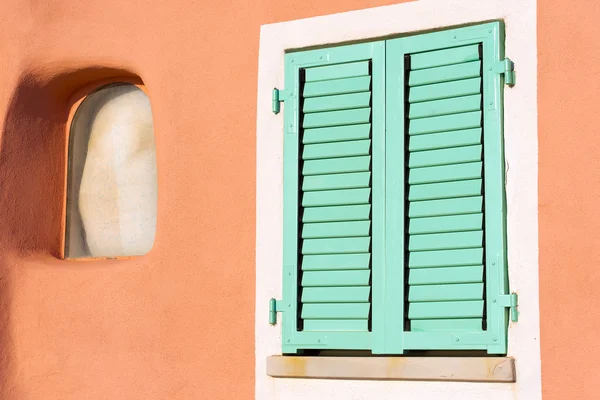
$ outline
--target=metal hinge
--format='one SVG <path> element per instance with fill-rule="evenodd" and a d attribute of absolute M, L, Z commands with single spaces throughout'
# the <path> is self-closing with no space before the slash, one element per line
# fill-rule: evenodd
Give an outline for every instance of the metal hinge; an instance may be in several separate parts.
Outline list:
<path fill-rule="evenodd" d="M 274 114 L 278 114 L 280 111 L 280 102 L 284 101 L 288 98 L 289 94 L 288 91 L 284 90 L 280 90 L 276 88 L 274 88 L 272 94 L 272 110 Z"/>
<path fill-rule="evenodd" d="M 510 308 L 511 320 L 514 322 L 518 322 L 518 317 L 519 315 L 517 307 L 518 305 L 518 296 L 515 292 L 511 294 L 498 296 L 498 300 L 499 306 L 504 307 Z"/>
<path fill-rule="evenodd" d="M 514 65 L 513 61 L 506 57 L 505 59 L 496 63 L 492 69 L 494 73 L 500 74 L 504 74 L 505 84 L 510 86 L 514 86 L 516 78 L 515 76 Z"/>
<path fill-rule="evenodd" d="M 279 301 L 273 298 L 271 298 L 269 302 L 269 322 L 272 326 L 273 325 L 277 324 L 277 312 L 282 312 L 284 311 L 284 307 L 282 307 L 282 302 L 281 300 Z"/>

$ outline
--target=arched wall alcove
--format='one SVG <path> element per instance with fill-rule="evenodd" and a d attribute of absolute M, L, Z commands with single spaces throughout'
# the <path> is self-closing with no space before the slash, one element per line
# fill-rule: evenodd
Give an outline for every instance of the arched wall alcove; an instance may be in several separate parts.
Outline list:
<path fill-rule="evenodd" d="M 0 229 L 11 234 L 0 236 L 0 247 L 10 248 L 22 255 L 33 254 L 48 254 L 58 258 L 61 254 L 66 180 L 68 126 L 70 113 L 76 103 L 95 89 L 112 82 L 143 83 L 138 76 L 128 71 L 110 68 L 90 67 L 73 70 L 59 69 L 54 73 L 43 70 L 30 71 L 22 75 L 13 94 L 5 119 L 0 145 L 0 209 L 2 213 L 0 220 Z"/>

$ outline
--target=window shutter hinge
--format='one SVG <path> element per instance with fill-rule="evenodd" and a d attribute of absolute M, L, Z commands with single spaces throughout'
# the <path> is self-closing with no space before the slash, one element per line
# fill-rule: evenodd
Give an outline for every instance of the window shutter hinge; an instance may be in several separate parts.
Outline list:
<path fill-rule="evenodd" d="M 500 74 L 504 75 L 505 84 L 510 86 L 514 86 L 516 78 L 514 68 L 514 62 L 508 58 L 505 59 L 496 63 L 492 69 L 494 73 Z"/>
<path fill-rule="evenodd" d="M 272 326 L 277 324 L 277 312 L 283 312 L 285 308 L 281 305 L 282 301 L 280 299 L 279 301 L 273 298 L 271 298 L 269 302 L 269 322 Z"/>
<path fill-rule="evenodd" d="M 280 102 L 284 101 L 289 97 L 288 95 L 288 91 L 284 90 L 280 90 L 276 88 L 274 88 L 272 94 L 272 110 L 274 114 L 278 114 L 280 111 Z"/>
<path fill-rule="evenodd" d="M 498 300 L 499 306 L 503 307 L 510 308 L 511 318 L 512 322 L 518 322 L 518 317 L 519 315 L 517 307 L 518 305 L 518 295 L 515 293 L 505 295 L 499 295 Z"/>

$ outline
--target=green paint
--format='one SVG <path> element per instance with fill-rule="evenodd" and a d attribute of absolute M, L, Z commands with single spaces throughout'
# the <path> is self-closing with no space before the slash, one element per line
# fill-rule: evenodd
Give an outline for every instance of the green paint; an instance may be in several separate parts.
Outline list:
<path fill-rule="evenodd" d="M 419 70 L 410 73 L 409 84 L 411 87 L 450 81 L 454 81 L 477 77 L 480 76 L 481 63 L 480 59 L 475 61 L 469 62 L 459 64 Z"/>
<path fill-rule="evenodd" d="M 357 157 L 350 157 L 305 161 L 302 172 L 304 176 L 327 174 L 336 174 L 348 172 L 362 172 L 371 170 L 370 169 L 371 156 L 361 156 Z"/>
<path fill-rule="evenodd" d="M 351 62 L 340 64 L 330 65 L 315 67 L 308 67 L 305 71 L 305 78 L 306 82 L 320 81 L 327 80 L 347 78 L 362 76 L 369 76 L 369 65 L 368 61 L 361 61 L 359 62 Z"/>
<path fill-rule="evenodd" d="M 481 95 L 479 94 L 468 96 L 425 102 L 416 103 L 410 106 L 409 116 L 411 119 L 416 118 L 422 118 L 438 116 L 449 114 L 458 114 L 467 112 L 480 110 L 481 100 Z"/>
<path fill-rule="evenodd" d="M 433 166 L 464 163 L 477 161 L 481 161 L 482 157 L 482 145 L 477 145 L 473 146 L 455 147 L 451 148 L 412 152 L 410 154 L 409 161 L 409 165 L 412 173 L 412 168 L 426 167 Z"/>
<path fill-rule="evenodd" d="M 302 236 L 304 239 L 330 237 L 338 237 L 369 236 L 370 228 L 370 221 L 352 221 L 348 222 L 343 222 L 303 224 Z"/>
<path fill-rule="evenodd" d="M 478 283 L 483 282 L 483 265 L 480 266 L 454 267 L 439 267 L 435 269 L 434 273 L 427 269 L 411 269 L 409 276 L 409 285 L 432 285 L 456 283 Z"/>
<path fill-rule="evenodd" d="M 454 47 L 449 49 L 435 50 L 433 51 L 429 50 L 423 53 L 415 52 L 410 53 L 417 53 L 411 55 L 411 69 L 416 70 L 437 67 L 445 65 L 458 64 L 465 63 L 470 61 L 479 60 L 478 45 L 468 45 L 470 46 Z"/>
<path fill-rule="evenodd" d="M 476 128 L 481 127 L 481 111 L 475 111 L 473 112 L 461 113 L 459 114 L 445 115 L 434 117 L 411 120 L 409 124 L 409 135 L 413 135 L 465 129 Z M 455 100 L 453 105 L 460 105 L 460 100 Z M 477 108 L 479 108 L 479 103 L 476 103 Z"/>
<path fill-rule="evenodd" d="M 325 96 L 341 94 L 345 94 L 368 91 L 371 81 L 370 77 L 366 76 L 367 77 L 350 78 L 308 83 L 304 86 L 303 97 L 308 98 L 319 96 Z"/>
<path fill-rule="evenodd" d="M 341 126 L 365 123 L 369 122 L 371 113 L 371 109 L 369 107 L 365 108 L 342 110 L 305 114 L 303 120 L 303 128 L 314 128 L 334 126 Z"/>
<path fill-rule="evenodd" d="M 332 96 L 328 96 L 309 98 L 304 101 L 303 110 L 304 113 L 309 113 L 342 110 L 369 107 L 370 103 L 370 91 L 365 92 Z"/>
<path fill-rule="evenodd" d="M 370 180 L 371 174 L 370 172 L 359 172 L 357 173 L 329 174 L 325 175 L 317 175 L 305 176 L 303 182 L 302 189 L 304 192 L 328 190 L 341 189 L 364 188 L 368 188 Z"/>
<path fill-rule="evenodd" d="M 473 145 L 481 143 L 482 133 L 482 129 L 480 128 L 466 130 L 436 133 L 413 136 L 409 137 L 409 151 L 417 151 L 439 149 Z"/>
<path fill-rule="evenodd" d="M 410 218 L 409 223 L 409 233 L 412 234 L 439 233 L 446 232 L 454 232 L 480 230 L 483 229 L 483 213 L 474 213 L 474 214 L 442 216 L 438 217 Z"/>
<path fill-rule="evenodd" d="M 480 93 L 481 83 L 481 78 L 472 78 L 463 80 L 440 83 L 415 87 L 410 89 L 409 100 L 412 104 L 413 103 L 437 100 L 472 95 Z"/>
<path fill-rule="evenodd" d="M 304 144 L 351 141 L 363 139 L 368 139 L 370 136 L 371 128 L 371 124 L 359 124 L 357 125 L 352 125 L 333 127 L 310 129 L 305 129 L 302 140 Z"/>
<path fill-rule="evenodd" d="M 504 57 L 503 24 L 497 22 L 382 41 L 290 53 L 285 55 L 284 142 L 284 231 L 283 300 L 277 303 L 277 312 L 284 308 L 282 328 L 283 353 L 296 353 L 305 349 L 369 349 L 375 354 L 401 354 L 407 350 L 485 350 L 492 354 L 506 354 L 508 309 L 516 319 L 516 297 L 508 296 L 502 122 L 503 83 L 514 83 L 514 65 Z M 405 281 L 409 324 L 405 329 Z"/>
<path fill-rule="evenodd" d="M 437 200 L 419 201 L 411 201 L 409 205 L 409 217 L 413 218 L 422 217 L 427 217 L 451 215 L 458 215 L 482 212 L 483 208 L 483 196 L 475 196 L 473 197 L 458 198 Z"/>
<path fill-rule="evenodd" d="M 466 162 L 464 163 L 456 163 L 448 165 L 416 168 L 411 168 L 409 172 L 409 184 L 414 184 L 437 183 L 448 181 L 453 181 L 475 179 L 482 176 L 483 162 Z"/>

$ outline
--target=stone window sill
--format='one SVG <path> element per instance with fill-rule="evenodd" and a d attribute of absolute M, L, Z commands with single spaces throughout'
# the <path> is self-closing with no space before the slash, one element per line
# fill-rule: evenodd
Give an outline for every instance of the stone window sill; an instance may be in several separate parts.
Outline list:
<path fill-rule="evenodd" d="M 267 360 L 267 375 L 278 378 L 346 379 L 355 380 L 393 380 L 426 381 L 492 382 L 516 382 L 516 376 L 514 359 L 509 357 L 329 357 L 269 356 Z"/>

